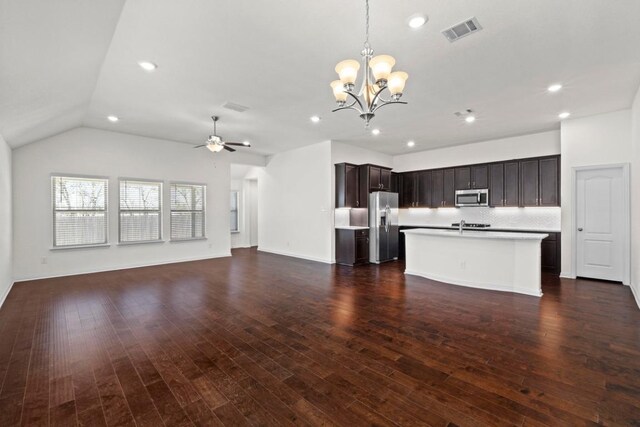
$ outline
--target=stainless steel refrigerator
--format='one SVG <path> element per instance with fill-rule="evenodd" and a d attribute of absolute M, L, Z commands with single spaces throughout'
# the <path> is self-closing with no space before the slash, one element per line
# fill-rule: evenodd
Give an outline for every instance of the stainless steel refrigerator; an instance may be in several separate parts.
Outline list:
<path fill-rule="evenodd" d="M 398 223 L 398 193 L 384 192 L 374 192 L 369 194 L 369 216 L 370 238 L 370 262 L 378 264 L 387 261 L 398 259 L 399 232 Z"/>

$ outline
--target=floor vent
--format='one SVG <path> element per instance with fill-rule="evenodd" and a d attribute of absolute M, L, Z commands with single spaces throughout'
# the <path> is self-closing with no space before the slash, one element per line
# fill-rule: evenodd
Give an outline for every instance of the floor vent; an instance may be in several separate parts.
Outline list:
<path fill-rule="evenodd" d="M 478 18 L 473 17 L 442 31 L 443 35 L 451 42 L 453 42 L 459 39 L 474 33 L 480 31 L 482 28 L 477 19 Z"/>
<path fill-rule="evenodd" d="M 226 103 L 222 105 L 222 107 L 231 110 L 238 112 L 244 112 L 246 111 L 250 108 L 242 105 L 230 102 L 226 102 Z"/>

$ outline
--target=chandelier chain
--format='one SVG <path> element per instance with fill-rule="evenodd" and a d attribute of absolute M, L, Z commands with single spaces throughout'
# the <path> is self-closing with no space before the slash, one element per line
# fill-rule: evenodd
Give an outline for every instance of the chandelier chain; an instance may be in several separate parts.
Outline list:
<path fill-rule="evenodd" d="M 369 40 L 369 0 L 365 0 L 365 19 L 366 23 L 365 28 L 365 45 L 364 43 L 365 48 L 369 48 L 370 47 Z"/>

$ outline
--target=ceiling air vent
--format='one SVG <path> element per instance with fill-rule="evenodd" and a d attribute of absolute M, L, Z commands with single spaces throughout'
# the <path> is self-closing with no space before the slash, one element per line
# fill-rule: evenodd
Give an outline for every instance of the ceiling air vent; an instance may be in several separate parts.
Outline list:
<path fill-rule="evenodd" d="M 231 102 L 226 102 L 226 103 L 222 105 L 222 107 L 231 110 L 239 112 L 243 112 L 247 111 L 250 108 L 242 105 Z"/>
<path fill-rule="evenodd" d="M 442 31 L 443 35 L 451 42 L 453 42 L 461 38 L 474 33 L 481 30 L 482 28 L 477 19 L 478 18 L 473 17 Z"/>

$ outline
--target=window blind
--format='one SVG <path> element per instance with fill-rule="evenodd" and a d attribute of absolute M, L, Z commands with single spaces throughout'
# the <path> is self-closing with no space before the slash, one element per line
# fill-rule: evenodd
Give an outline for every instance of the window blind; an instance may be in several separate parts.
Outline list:
<path fill-rule="evenodd" d="M 171 193 L 170 234 L 172 240 L 183 240 L 205 238 L 206 186 L 202 185 L 171 183 Z"/>
<path fill-rule="evenodd" d="M 161 214 L 162 204 L 162 182 L 126 180 L 120 180 L 120 209 L 119 216 L 120 224 L 119 241 L 123 243 L 132 242 L 145 242 L 162 240 L 162 218 Z"/>
<path fill-rule="evenodd" d="M 76 177 L 52 176 L 53 228 L 53 247 L 62 247 L 104 244 L 108 243 L 108 180 L 104 179 Z"/>
<path fill-rule="evenodd" d="M 239 231 L 239 208 L 238 204 L 239 192 L 237 191 L 231 191 L 230 208 L 230 214 L 231 220 L 230 225 L 230 229 L 233 233 Z"/>

